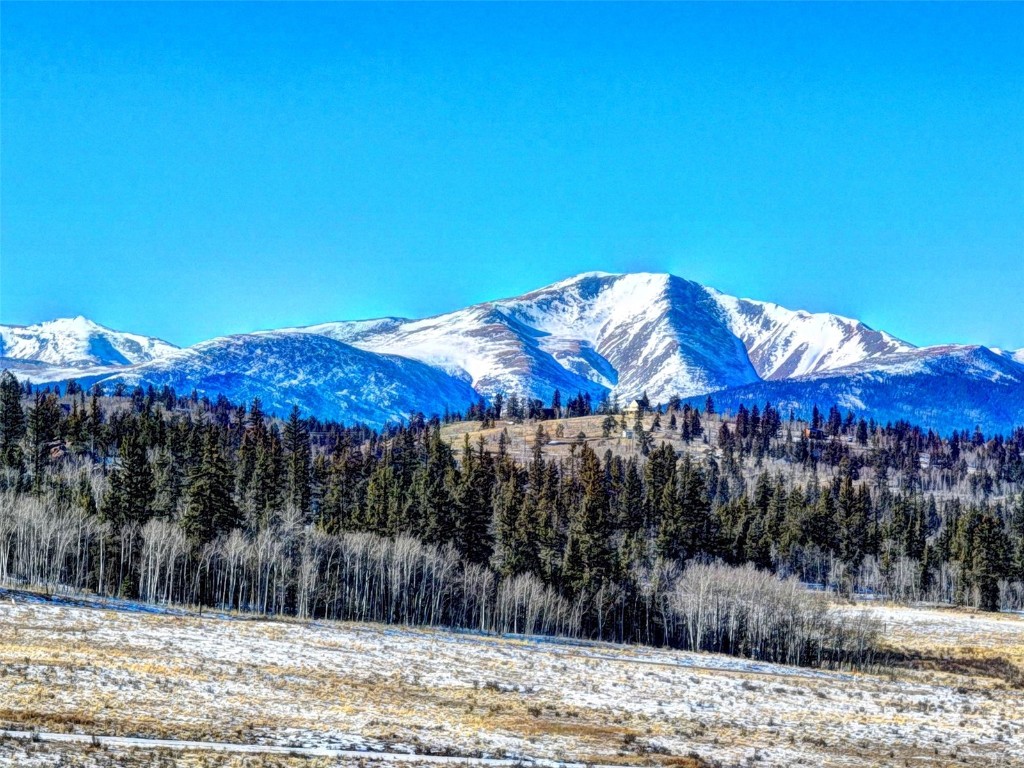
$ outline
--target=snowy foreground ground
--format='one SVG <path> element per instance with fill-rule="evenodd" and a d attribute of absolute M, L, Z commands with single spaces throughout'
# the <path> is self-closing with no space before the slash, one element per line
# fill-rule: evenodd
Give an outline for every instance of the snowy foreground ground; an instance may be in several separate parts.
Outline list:
<path fill-rule="evenodd" d="M 715 655 L 613 645 L 485 637 L 441 631 L 315 622 L 265 621 L 136 609 L 131 604 L 46 600 L 0 592 L 0 766 L 84 765 L 307 766 L 378 764 L 396 753 L 456 756 L 450 763 L 472 765 L 567 762 L 607 765 L 924 766 L 1024 766 L 1024 618 L 1017 616 L 982 616 L 949 611 L 872 607 L 885 621 L 895 661 L 870 673 L 829 672 L 764 664 Z M 193 745 L 92 741 L 91 735 L 202 742 Z M 77 742 L 55 741 L 61 733 L 86 734 Z M 254 745 L 289 748 L 254 753 Z"/>

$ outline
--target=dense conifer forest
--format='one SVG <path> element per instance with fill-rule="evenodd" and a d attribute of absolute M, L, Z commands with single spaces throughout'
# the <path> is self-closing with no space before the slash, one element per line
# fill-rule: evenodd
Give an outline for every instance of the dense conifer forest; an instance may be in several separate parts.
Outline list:
<path fill-rule="evenodd" d="M 152 389 L 35 389 L 4 372 L 0 385 L 0 583 L 203 605 L 226 610 L 460 627 L 489 631 L 557 634 L 708 649 L 794 663 L 843 663 L 868 659 L 876 627 L 835 612 L 802 584 L 838 591 L 972 606 L 986 610 L 1024 608 L 1024 428 L 1002 436 L 968 432 L 940 436 L 905 423 L 878 425 L 834 408 L 815 412 L 806 425 L 764 403 L 723 419 L 709 397 L 702 409 L 675 400 L 657 408 L 642 399 L 625 409 L 606 401 L 595 405 L 583 395 L 546 404 L 513 396 L 475 405 L 466 414 L 414 415 L 407 424 L 380 431 L 305 418 L 296 408 L 285 420 L 267 415 L 258 400 L 245 405 Z M 550 419 L 596 415 L 603 437 L 629 434 L 628 450 L 595 451 L 585 434 L 563 436 L 564 454 L 550 455 Z M 496 442 L 445 440 L 445 424 L 471 419 L 499 431 Z M 528 455 L 511 451 L 503 425 L 525 422 L 533 432 Z M 675 446 L 706 446 L 699 456 Z"/>

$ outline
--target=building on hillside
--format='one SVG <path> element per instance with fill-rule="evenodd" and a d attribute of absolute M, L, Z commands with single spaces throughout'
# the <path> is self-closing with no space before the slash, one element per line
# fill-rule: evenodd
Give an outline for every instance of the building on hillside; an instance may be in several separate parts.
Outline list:
<path fill-rule="evenodd" d="M 639 413 L 643 413 L 644 408 L 638 400 L 631 400 L 623 409 L 623 414 L 629 417 L 634 417 Z"/>

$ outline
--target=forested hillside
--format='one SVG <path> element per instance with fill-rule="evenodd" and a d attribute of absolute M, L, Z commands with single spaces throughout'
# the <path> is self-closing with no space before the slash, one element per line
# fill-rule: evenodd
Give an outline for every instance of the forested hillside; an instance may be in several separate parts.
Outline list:
<path fill-rule="evenodd" d="M 837 622 L 824 605 L 808 599 L 796 580 L 838 589 L 996 609 L 1024 605 L 1024 429 L 1010 435 L 956 434 L 941 437 L 904 423 L 881 425 L 823 408 L 806 427 L 764 403 L 723 419 L 709 398 L 703 409 L 673 402 L 661 412 L 640 408 L 627 415 L 606 401 L 595 409 L 584 395 L 546 407 L 512 398 L 475 406 L 465 415 L 413 419 L 385 432 L 305 418 L 297 409 L 284 421 L 266 417 L 258 400 L 245 405 L 180 395 L 169 389 L 32 391 L 5 373 L 0 384 L 0 581 L 255 611 L 590 636 L 719 650 L 787 661 L 842 661 L 863 652 L 867 629 Z M 448 443 L 442 425 L 470 418 L 496 437 Z M 565 434 L 563 416 L 599 423 L 600 434 Z M 528 449 L 510 450 L 512 429 L 531 431 Z"/>

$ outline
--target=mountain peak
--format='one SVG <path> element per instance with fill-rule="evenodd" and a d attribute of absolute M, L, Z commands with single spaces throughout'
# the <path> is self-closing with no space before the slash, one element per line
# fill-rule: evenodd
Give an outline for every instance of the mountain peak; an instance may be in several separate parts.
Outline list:
<path fill-rule="evenodd" d="M 919 348 L 854 319 L 828 313 L 791 310 L 774 303 L 734 297 L 669 273 L 586 271 L 518 296 L 493 300 L 422 319 L 385 318 L 330 323 L 225 337 L 197 344 L 184 351 L 157 339 L 114 331 L 80 315 L 30 326 L 0 326 L 0 354 L 5 365 L 40 383 L 71 378 L 182 385 L 199 381 L 208 392 L 243 401 L 257 391 L 268 402 L 275 391 L 324 418 L 359 418 L 380 424 L 419 402 L 421 411 L 443 403 L 459 410 L 471 399 L 501 393 L 550 402 L 555 389 L 567 397 L 586 392 L 595 404 L 606 396 L 624 402 L 645 392 L 654 403 L 675 397 L 704 397 L 778 399 L 786 396 L 791 405 L 838 402 L 869 412 L 910 415 L 925 401 L 906 397 L 905 392 L 948 391 L 932 423 L 962 417 L 960 400 L 976 402 L 970 418 L 982 423 L 1012 425 L 1017 401 L 1024 398 L 1024 353 L 959 346 Z M 364 396 L 373 405 L 361 412 L 355 402 Z M 886 410 L 884 396 L 905 404 Z"/>
<path fill-rule="evenodd" d="M 37 366 L 41 364 L 63 367 L 79 368 L 95 366 L 130 365 L 164 357 L 177 350 L 175 346 L 159 339 L 111 330 L 79 314 L 73 317 L 60 318 L 26 326 L 0 326 L 0 355 Z"/>
<path fill-rule="evenodd" d="M 33 327 L 57 329 L 62 329 L 69 332 L 88 333 L 99 331 L 109 331 L 109 329 L 82 315 L 72 317 L 58 318 L 40 323 Z"/>

